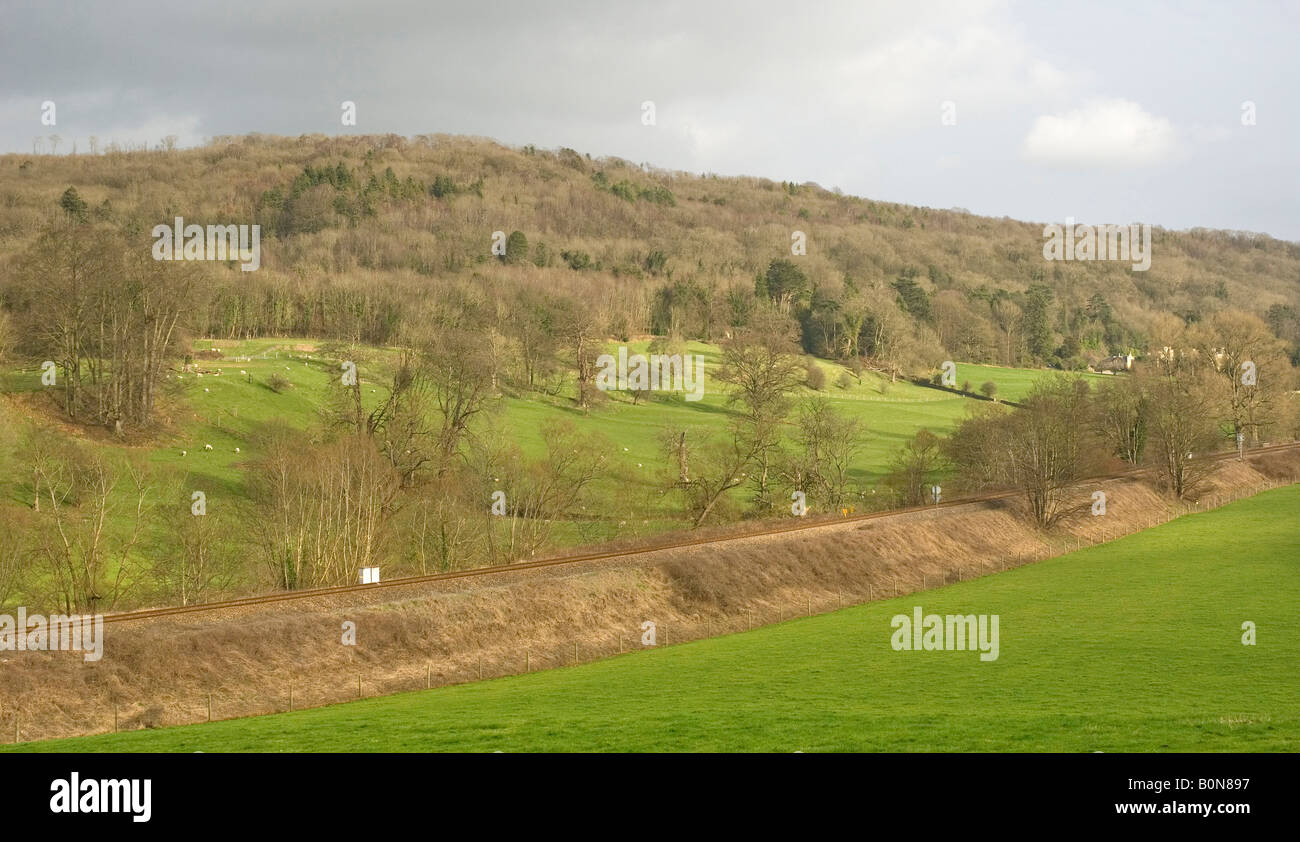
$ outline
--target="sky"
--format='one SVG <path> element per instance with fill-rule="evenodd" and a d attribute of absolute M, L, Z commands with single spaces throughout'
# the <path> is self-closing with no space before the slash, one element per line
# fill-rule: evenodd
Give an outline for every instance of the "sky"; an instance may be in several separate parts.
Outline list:
<path fill-rule="evenodd" d="M 1300 242 L 1300 48 L 1300 2 L 1000 2 L 996 0 L 794 2 L 501 2 L 260 0 L 256 3 L 0 0 L 0 153 L 85 154 L 94 135 L 101 151 L 110 142 L 156 145 L 169 134 L 183 147 L 231 134 L 463 134 L 489 137 L 510 145 L 574 149 L 668 169 L 808 182 L 867 198 L 1040 222 L 1121 223 L 1141 221 L 1176 229 L 1203 227 L 1262 232 Z M 355 103 L 356 125 L 343 125 L 343 102 Z"/>

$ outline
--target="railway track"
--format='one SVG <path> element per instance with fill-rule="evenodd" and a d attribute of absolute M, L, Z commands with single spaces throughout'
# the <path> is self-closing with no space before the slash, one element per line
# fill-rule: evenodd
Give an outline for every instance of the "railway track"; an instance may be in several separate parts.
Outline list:
<path fill-rule="evenodd" d="M 814 520 L 802 520 L 757 532 L 670 541 L 644 547 L 559 556 L 466 570 L 397 578 L 376 583 L 327 587 L 274 593 L 223 601 L 141 610 L 104 615 L 104 623 L 120 623 L 345 594 L 452 580 L 462 580 L 621 558 L 674 549 L 704 546 L 751 538 L 774 536 L 917 512 L 928 511 L 1011 498 L 1019 495 L 1020 491 L 1010 490 L 977 494 L 932 504 Z M 1089 478 L 1088 482 L 1136 477 L 1151 472 L 1151 468 L 1135 468 Z M 1300 448 L 1300 442 L 1254 448 L 1247 452 L 1247 457 Z M 1237 458 L 1236 451 L 1205 456 L 1204 460 L 1225 461 Z"/>

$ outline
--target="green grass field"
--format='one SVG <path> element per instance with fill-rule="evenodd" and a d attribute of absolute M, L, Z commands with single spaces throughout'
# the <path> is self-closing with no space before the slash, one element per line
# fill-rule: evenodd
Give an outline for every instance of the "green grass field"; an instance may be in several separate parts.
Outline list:
<path fill-rule="evenodd" d="M 991 381 L 997 385 L 997 399 L 1017 402 L 1023 399 L 1037 381 L 1045 376 L 1061 375 L 1061 372 L 1048 372 L 1043 370 L 1011 368 L 980 364 L 956 363 L 956 377 L 958 385 L 969 383 L 973 392 L 979 395 L 982 384 Z M 1094 388 L 1109 380 L 1113 380 L 1115 376 L 1085 372 L 1071 372 L 1070 375 L 1085 378 Z"/>
<path fill-rule="evenodd" d="M 235 342 L 194 341 L 195 353 L 219 345 L 223 359 L 194 361 L 206 374 L 171 372 L 165 382 L 160 414 L 170 420 L 168 432 L 137 446 L 154 464 L 188 473 L 188 486 L 204 489 L 214 504 L 246 496 L 246 467 L 259 456 L 257 434 L 273 419 L 305 432 L 320 427 L 320 411 L 341 374 L 338 360 L 326 355 L 330 347 L 302 339 L 261 339 Z M 659 433 L 669 426 L 722 436 L 735 414 L 720 385 L 710 377 L 718 359 L 718 347 L 690 342 L 684 350 L 702 357 L 706 368 L 704 399 L 690 403 L 677 394 L 658 395 L 638 406 L 620 392 L 584 417 L 571 400 L 572 389 L 551 397 L 539 392 L 504 396 L 496 424 L 532 460 L 543 455 L 542 425 L 547 419 L 566 418 L 584 432 L 600 432 L 610 441 L 608 472 L 591 490 L 598 499 L 623 499 L 640 517 L 621 527 L 627 513 L 621 510 L 598 522 L 560 523 L 554 539 L 563 546 L 682 528 L 685 524 L 677 507 L 665 503 L 661 473 L 666 464 Z M 818 393 L 861 422 L 866 438 L 850 469 L 851 479 L 868 494 L 879 486 L 893 456 L 920 428 L 947 435 L 977 401 L 903 381 L 892 383 L 868 371 L 859 378 L 843 377 L 847 369 L 833 362 L 817 361 L 826 374 L 826 388 Z M 990 378 L 999 384 L 999 395 L 1015 400 L 1038 378 L 1052 376 L 1048 371 L 961 365 L 957 373 L 977 385 Z M 371 407 L 385 397 L 394 354 L 382 349 L 366 349 L 358 365 L 364 402 Z M 5 392 L 41 391 L 39 370 L 9 371 L 2 380 Z M 25 472 L 16 469 L 0 479 L 0 493 L 15 503 L 28 504 Z M 277 394 L 267 385 L 273 373 L 285 377 L 293 385 Z M 130 511 L 129 489 L 124 482 L 119 489 L 121 511 Z M 647 352 L 648 342 L 630 343 L 632 353 Z M 103 441 L 102 448 L 127 450 L 114 442 Z M 814 393 L 802 386 L 796 398 Z"/>
<path fill-rule="evenodd" d="M 1300 629 L 1295 610 L 1300 597 L 1300 486 L 1290 486 L 1115 541 L 983 579 L 735 635 L 631 654 L 588 665 L 273 716 L 19 746 L 36 751 L 946 751 L 1296 751 L 1300 746 Z M 1000 657 L 988 663 L 970 651 L 902 652 L 892 650 L 890 618 L 919 604 L 926 612 L 1000 615 Z M 1242 623 L 1256 624 L 1258 644 L 1242 645 Z"/>
<path fill-rule="evenodd" d="M 102 451 L 139 454 L 187 488 L 203 490 L 213 511 L 247 500 L 249 468 L 260 456 L 259 435 L 270 421 L 281 422 L 309 437 L 322 431 L 322 411 L 339 388 L 341 346 L 306 339 L 282 338 L 235 341 L 194 340 L 192 348 L 198 372 L 168 372 L 158 410 L 166 431 L 126 446 L 100 432 L 95 439 Z M 572 382 L 554 396 L 540 391 L 501 395 L 486 423 L 533 461 L 544 457 L 542 429 L 547 420 L 568 419 L 583 433 L 599 433 L 608 440 L 608 457 L 604 473 L 590 487 L 591 500 L 620 500 L 618 507 L 591 510 L 595 517 L 575 517 L 555 522 L 550 538 L 553 550 L 614 540 L 652 536 L 688 528 L 678 500 L 663 494 L 671 466 L 662 449 L 662 433 L 668 429 L 689 429 L 697 445 L 708 435 L 721 442 L 737 413 L 713 375 L 719 362 L 719 347 L 691 341 L 681 350 L 704 359 L 704 399 L 686 402 L 680 394 L 657 394 L 636 406 L 625 393 L 614 393 L 584 416 L 574 403 Z M 887 505 L 883 480 L 896 453 L 922 427 L 944 436 L 980 401 L 902 380 L 894 382 L 869 371 L 855 378 L 839 363 L 815 361 L 825 374 L 825 388 L 817 392 L 800 385 L 793 399 L 819 394 L 859 421 L 865 436 L 848 472 L 868 508 Z M 1057 375 L 1050 371 L 958 364 L 958 383 L 995 381 L 999 398 L 1017 400 L 1039 379 Z M 386 397 L 396 355 L 391 349 L 364 348 L 356 361 L 364 403 L 371 408 Z M 118 483 L 108 528 L 122 537 L 130 533 L 134 502 L 131 483 Z M 20 463 L 0 477 L 0 495 L 16 505 L 30 506 L 30 479 Z M 0 376 L 0 389 L 12 393 L 42 392 L 39 370 L 31 367 Z M 0 429 L 0 465 L 6 452 L 22 452 Z M 0 428 L 22 417 L 20 410 L 0 414 Z M 630 353 L 648 353 L 649 341 L 629 342 Z M 277 392 L 268 384 L 278 374 L 292 385 Z M 752 490 L 743 486 L 729 493 L 740 505 Z M 197 355 L 215 347 L 223 353 L 220 359 L 200 359 Z M 35 598 L 15 592 L 11 598 L 31 601 Z M 818 500 L 809 500 L 811 511 L 819 512 Z M 136 561 L 149 563 L 138 549 Z"/>

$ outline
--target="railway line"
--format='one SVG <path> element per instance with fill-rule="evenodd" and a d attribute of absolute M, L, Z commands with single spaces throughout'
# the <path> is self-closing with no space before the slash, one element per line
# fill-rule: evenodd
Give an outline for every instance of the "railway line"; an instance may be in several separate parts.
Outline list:
<path fill-rule="evenodd" d="M 709 537 L 680 539 L 639 547 L 566 555 L 465 570 L 395 578 L 379 582 L 279 592 L 229 600 L 140 610 L 103 615 L 105 624 L 137 621 L 360 592 L 454 580 L 464 580 L 629 557 L 668 550 L 711 545 L 752 538 L 774 536 L 918 512 L 935 510 L 1011 498 L 1019 495 L 1020 491 L 1010 490 L 976 494 L 932 504 L 814 520 L 802 520 L 754 532 Z M 1151 472 L 1151 468 L 1136 468 L 1087 478 L 1093 481 L 1120 479 L 1138 476 Z M 1248 457 L 1300 448 L 1300 442 L 1257 447 L 1246 452 Z M 1204 456 L 1204 460 L 1221 461 L 1237 459 L 1236 450 Z"/>

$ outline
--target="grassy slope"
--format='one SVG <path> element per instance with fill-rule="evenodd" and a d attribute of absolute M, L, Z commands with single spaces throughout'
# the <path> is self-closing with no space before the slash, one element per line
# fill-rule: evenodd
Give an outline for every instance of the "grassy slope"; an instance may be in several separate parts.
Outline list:
<path fill-rule="evenodd" d="M 339 368 L 335 362 L 294 348 L 308 340 L 283 339 L 221 344 L 226 358 L 221 361 L 195 361 L 202 369 L 221 369 L 222 376 L 186 374 L 166 381 L 167 396 L 159 414 L 173 418 L 173 432 L 146 449 L 155 464 L 173 466 L 191 473 L 193 487 L 205 491 L 213 504 L 243 494 L 243 467 L 257 456 L 255 434 L 267 421 L 278 419 L 304 431 L 318 425 L 318 407 L 322 406 Z M 505 399 L 503 427 L 529 458 L 538 458 L 543 452 L 541 425 L 548 418 L 568 418 L 582 430 L 606 434 L 613 446 L 611 473 L 595 490 L 603 498 L 618 497 L 636 508 L 659 507 L 655 471 L 665 463 L 657 435 L 671 424 L 720 434 L 734 414 L 709 373 L 718 359 L 715 347 L 692 342 L 686 350 L 705 358 L 705 399 L 686 403 L 679 395 L 664 396 L 636 407 L 620 394 L 585 418 L 564 394 L 550 399 L 537 393 Z M 852 468 L 853 479 L 868 488 L 878 483 L 901 444 L 923 426 L 942 434 L 950 431 L 974 401 L 901 381 L 886 387 L 882 379 L 868 373 L 844 389 L 835 383 L 844 369 L 835 363 L 818 361 L 827 373 L 827 387 L 821 394 L 832 399 L 837 407 L 860 418 L 868 437 Z M 1050 375 L 1044 371 L 978 367 L 979 384 L 990 378 L 999 383 L 1000 394 L 1015 400 L 1034 379 Z M 375 361 L 359 367 L 368 406 L 384 396 L 389 362 L 384 352 L 370 351 Z M 12 372 L 4 379 L 7 392 L 38 391 L 39 371 Z M 19 471 L 0 481 L 5 496 L 16 502 L 26 502 Z M 649 532 L 682 525 L 672 520 L 678 512 L 661 509 Z M 272 373 L 282 373 L 294 386 L 279 395 L 265 385 Z M 604 538 L 617 536 L 616 517 L 610 515 Z M 645 352 L 647 343 L 632 343 L 632 352 Z M 121 502 L 126 509 L 130 503 L 123 489 Z M 210 342 L 198 341 L 196 349 L 209 348 Z"/>
<path fill-rule="evenodd" d="M 1001 400 L 1020 401 L 1027 395 L 1031 388 L 1040 378 L 1052 376 L 1052 373 L 1040 370 L 1011 368 L 981 364 L 957 363 L 956 374 L 958 385 L 969 382 L 973 391 L 978 394 L 981 386 L 989 380 L 997 385 L 997 398 Z M 1087 379 L 1094 388 L 1106 381 L 1113 379 L 1114 375 L 1108 375 L 1080 372 L 1076 375 Z"/>
<path fill-rule="evenodd" d="M 160 411 L 173 417 L 178 432 L 155 449 L 154 459 L 218 477 L 229 484 L 237 481 L 240 463 L 248 461 L 253 432 L 274 418 L 304 430 L 317 423 L 317 408 L 324 403 L 330 380 L 338 376 L 334 362 L 293 348 L 309 340 L 253 340 L 233 346 L 223 343 L 225 361 L 196 361 L 201 368 L 223 370 L 220 377 L 185 374 L 183 380 L 168 380 L 169 403 Z M 542 454 L 541 422 L 549 417 L 567 417 L 586 429 L 604 431 L 617 445 L 629 447 L 623 467 L 662 462 L 655 436 L 661 428 L 675 423 L 721 432 L 731 415 L 719 386 L 706 375 L 704 400 L 688 403 L 675 394 L 635 407 L 621 393 L 585 418 L 565 396 L 545 400 L 538 394 L 507 398 L 505 425 L 530 458 Z M 901 381 L 882 389 L 882 380 L 868 373 L 845 389 L 835 384 L 844 367 L 825 361 L 817 361 L 827 372 L 827 387 L 820 394 L 833 400 L 838 408 L 860 418 L 870 439 L 854 465 L 860 480 L 876 481 L 900 444 L 922 426 L 940 432 L 950 430 L 972 401 Z M 958 364 L 958 380 L 969 379 L 977 386 L 990 378 L 999 384 L 999 397 L 1017 401 L 1035 380 L 1052 375 L 1047 371 Z M 383 397 L 387 366 L 381 361 L 377 368 L 360 367 L 368 406 Z M 5 391 L 26 392 L 39 390 L 39 371 L 5 376 Z M 703 357 L 709 374 L 717 360 L 717 348 L 692 342 L 686 350 Z M 276 371 L 289 379 L 294 387 L 278 395 L 264 384 Z M 632 343 L 632 352 L 645 351 L 645 343 Z M 240 354 L 254 357 L 246 362 L 232 359 Z M 202 445 L 213 444 L 214 452 L 206 455 Z M 180 456 L 180 450 L 188 450 L 190 462 Z M 239 371 L 251 372 L 251 384 Z M 211 344 L 201 341 L 194 344 L 201 349 Z"/>
<path fill-rule="evenodd" d="M 583 666 L 275 716 L 31 745 L 26 749 L 69 751 L 252 751 L 839 750 L 1294 751 L 1300 748 L 1300 629 L 1293 609 L 1300 596 L 1300 486 L 1291 486 L 1116 541 L 984 579 L 736 635 L 629 655 Z M 894 652 L 890 646 L 890 617 L 920 604 L 929 612 L 998 613 L 1001 619 L 1001 657 L 987 664 L 969 652 Z M 1241 645 L 1241 623 L 1257 623 L 1258 646 Z"/>
<path fill-rule="evenodd" d="M 171 420 L 169 431 L 138 447 L 154 465 L 187 473 L 184 487 L 205 492 L 210 512 L 245 498 L 245 468 L 259 456 L 256 434 L 274 419 L 308 433 L 320 427 L 320 412 L 341 372 L 337 361 L 300 348 L 318 347 L 317 341 L 289 338 L 217 343 L 225 356 L 220 360 L 194 360 L 201 370 L 222 372 L 221 376 L 172 373 L 166 381 L 158 415 Z M 543 456 L 542 424 L 549 419 L 566 418 L 584 432 L 600 432 L 612 442 L 608 473 L 593 486 L 593 500 L 619 502 L 588 511 L 594 519 L 558 523 L 552 539 L 561 547 L 684 529 L 679 508 L 660 494 L 665 463 L 658 435 L 666 426 L 685 427 L 720 437 L 735 414 L 711 373 L 718 360 L 718 347 L 689 342 L 686 352 L 702 356 L 705 366 L 704 399 L 689 403 L 679 395 L 661 395 L 636 407 L 621 393 L 584 417 L 566 391 L 554 397 L 535 392 L 503 399 L 500 423 L 505 435 L 532 460 Z M 851 469 L 852 479 L 867 490 L 876 487 L 901 445 L 921 427 L 946 435 L 975 401 L 902 381 L 891 384 L 869 372 L 843 388 L 837 383 L 845 367 L 820 359 L 828 384 L 821 394 L 861 421 L 867 438 Z M 386 395 L 384 384 L 391 376 L 392 353 L 368 348 L 358 366 L 365 404 L 371 407 Z M 1051 375 L 1040 370 L 988 369 L 982 376 L 995 379 L 1010 398 L 1034 379 Z M 0 477 L 0 496 L 15 504 L 30 506 L 26 471 L 12 469 Z M 110 515 L 110 528 L 126 535 L 134 503 L 128 483 L 120 483 L 115 492 L 116 511 Z M 6 372 L 0 387 L 10 394 L 41 391 L 39 369 Z M 266 384 L 276 372 L 287 378 L 293 387 L 276 394 Z M 128 449 L 101 434 L 94 437 L 101 447 L 121 451 Z M 648 342 L 630 343 L 632 353 L 647 352 Z M 213 346 L 209 339 L 194 342 L 196 352 Z M 20 418 L 24 410 L 16 408 L 9 415 Z M 808 500 L 815 512 L 819 501 Z"/>

